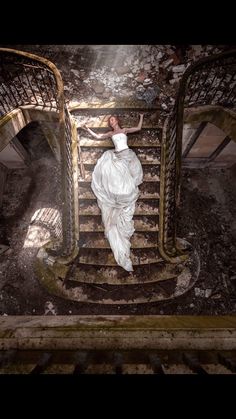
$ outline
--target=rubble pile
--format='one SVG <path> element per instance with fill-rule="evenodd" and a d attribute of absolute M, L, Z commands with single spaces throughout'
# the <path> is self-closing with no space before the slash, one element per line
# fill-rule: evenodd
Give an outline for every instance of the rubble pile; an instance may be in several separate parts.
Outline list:
<path fill-rule="evenodd" d="M 114 55 L 113 66 L 110 58 L 107 64 L 105 59 L 99 66 L 95 60 L 87 66 L 75 67 L 76 63 L 76 55 L 71 55 L 69 65 L 70 69 L 68 75 L 68 65 L 66 71 L 62 70 L 63 78 L 65 78 L 65 89 L 66 95 L 69 100 L 81 100 L 94 101 L 124 99 L 131 99 L 142 102 L 149 106 L 159 106 L 166 114 L 170 111 L 174 104 L 174 99 L 178 86 L 180 80 L 187 67 L 195 61 L 201 58 L 209 55 L 218 53 L 226 48 L 224 46 L 218 47 L 214 46 L 200 45 L 179 46 L 161 45 L 143 45 L 139 46 L 134 46 L 132 50 L 129 46 L 124 46 L 122 50 L 123 62 L 116 65 L 116 56 L 114 51 L 107 52 Z M 60 62 L 56 63 L 60 69 Z"/>
<path fill-rule="evenodd" d="M 106 45 L 32 45 L 14 46 L 14 47 L 43 56 L 54 62 L 61 72 L 64 83 L 66 99 L 72 101 L 84 101 L 91 102 L 131 98 L 145 103 L 149 106 L 159 106 L 164 113 L 169 113 L 174 103 L 175 94 L 182 76 L 189 65 L 203 57 L 219 53 L 231 48 L 229 45 Z"/>

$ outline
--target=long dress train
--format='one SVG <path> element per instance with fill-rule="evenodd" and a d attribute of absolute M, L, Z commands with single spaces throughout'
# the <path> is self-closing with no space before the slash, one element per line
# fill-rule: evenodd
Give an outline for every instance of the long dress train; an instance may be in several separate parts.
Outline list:
<path fill-rule="evenodd" d="M 135 204 L 139 195 L 138 185 L 142 183 L 143 179 L 143 172 L 141 164 L 135 153 L 131 149 L 127 148 L 118 152 L 111 150 L 106 151 L 98 160 L 92 175 L 92 189 L 97 198 L 98 205 L 101 210 L 103 223 L 105 228 L 105 235 L 108 240 L 116 261 L 118 265 L 122 266 L 126 271 L 133 271 L 132 263 L 130 257 L 130 238 L 135 231 L 134 226 L 133 216 L 135 209 Z M 127 138 L 124 133 L 114 134 L 112 138 L 117 150 L 118 139 L 126 140 L 127 146 Z"/>

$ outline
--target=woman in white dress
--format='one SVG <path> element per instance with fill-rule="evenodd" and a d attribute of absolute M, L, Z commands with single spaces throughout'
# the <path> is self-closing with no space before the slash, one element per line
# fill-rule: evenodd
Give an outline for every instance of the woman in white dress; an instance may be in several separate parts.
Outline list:
<path fill-rule="evenodd" d="M 109 241 L 116 263 L 128 271 L 133 271 L 132 263 L 130 257 L 130 238 L 135 231 L 134 226 L 133 215 L 135 211 L 135 204 L 139 195 L 138 185 L 142 184 L 143 178 L 143 172 L 141 164 L 135 153 L 128 147 L 127 140 L 127 134 L 142 130 L 143 114 L 140 114 L 140 119 L 138 125 L 132 128 L 122 128 L 119 120 L 117 116 L 110 116 L 108 120 L 109 125 L 112 130 L 103 134 L 97 134 L 85 125 L 83 127 L 96 139 L 103 139 L 112 138 L 116 150 L 108 150 L 99 158 L 93 171 L 91 187 L 97 198 L 98 205 L 101 210 L 102 218 L 105 229 L 105 235 Z"/>

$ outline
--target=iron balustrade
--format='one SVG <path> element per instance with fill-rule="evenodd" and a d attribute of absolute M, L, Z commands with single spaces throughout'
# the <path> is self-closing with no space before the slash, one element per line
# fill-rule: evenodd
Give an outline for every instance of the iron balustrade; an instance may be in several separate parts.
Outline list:
<path fill-rule="evenodd" d="M 77 245 L 75 234 L 76 228 L 75 211 L 76 199 L 74 195 L 75 191 L 73 187 L 74 180 L 73 173 L 72 138 L 72 125 L 71 118 L 65 103 L 64 94 L 64 88 L 61 76 L 56 66 L 47 59 L 28 53 L 11 49 L 0 48 L 0 117 L 2 118 L 15 109 L 29 105 L 35 106 L 49 110 L 54 111 L 58 114 L 59 128 L 58 140 L 60 147 L 60 188 L 59 211 L 60 215 L 55 226 L 56 235 L 58 239 L 47 252 L 53 255 L 68 256 L 72 254 Z"/>
<path fill-rule="evenodd" d="M 35 105 L 49 107 L 58 111 L 59 107 L 57 87 L 55 76 L 52 70 L 43 62 L 38 63 L 35 59 L 31 59 L 27 56 L 17 55 L 13 52 L 5 51 L 1 48 L 0 61 L 0 93 L 1 97 L 0 104 L 0 109 L 2 116 L 21 106 L 30 105 Z"/>
<path fill-rule="evenodd" d="M 181 164 L 182 142 L 184 108 L 208 105 L 215 105 L 233 109 L 236 107 L 236 49 L 212 56 L 201 59 L 187 68 L 180 82 L 173 110 L 170 116 L 166 119 L 163 131 L 162 154 L 161 158 L 160 211 L 159 246 L 162 255 L 165 259 L 175 261 L 176 257 L 181 256 L 182 252 L 179 250 L 176 236 L 177 220 L 177 211 L 179 200 Z"/>

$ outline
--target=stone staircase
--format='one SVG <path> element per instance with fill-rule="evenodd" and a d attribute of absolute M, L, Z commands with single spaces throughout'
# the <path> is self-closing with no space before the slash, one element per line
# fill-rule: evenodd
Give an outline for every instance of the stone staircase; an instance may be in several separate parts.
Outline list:
<path fill-rule="evenodd" d="M 160 176 L 161 143 L 162 131 L 158 126 L 156 109 L 146 111 L 142 131 L 128 135 L 128 146 L 136 153 L 142 164 L 144 175 L 144 181 L 139 187 L 140 195 L 136 205 L 134 220 L 135 232 L 131 239 L 131 257 L 134 269 L 132 273 L 127 272 L 116 263 L 108 241 L 105 237 L 101 214 L 96 198 L 91 189 L 91 178 L 93 170 L 98 159 L 105 151 L 114 147 L 111 139 L 97 140 L 79 127 L 86 122 L 96 133 L 108 131 L 107 120 L 108 115 L 115 114 L 119 116 L 123 126 L 136 126 L 142 109 L 111 109 L 96 109 L 76 110 L 71 113 L 76 122 L 78 129 L 78 141 L 83 167 L 80 171 L 79 182 L 79 254 L 70 267 L 65 280 L 64 284 L 68 292 L 80 288 L 80 301 L 103 303 L 108 299 L 113 303 L 126 304 L 147 301 L 147 294 L 151 294 L 149 300 L 156 300 L 170 297 L 171 293 L 175 290 L 176 282 L 181 269 L 177 265 L 165 263 L 158 250 L 159 210 Z M 98 294 L 90 293 L 98 284 L 102 285 Z M 120 292 L 125 284 L 126 288 L 121 300 Z M 144 285 L 148 288 L 144 293 Z"/>
<path fill-rule="evenodd" d="M 158 231 L 159 188 L 160 150 L 161 130 L 157 128 L 156 122 L 151 124 L 147 121 L 144 125 L 142 131 L 133 134 L 129 134 L 128 139 L 129 146 L 136 154 L 142 164 L 144 172 L 144 182 L 139 186 L 140 196 L 137 202 L 134 218 L 135 233 L 132 239 L 132 251 L 131 256 L 134 266 L 158 262 L 161 261 L 157 251 Z M 79 139 L 85 171 L 85 180 L 80 176 L 79 185 L 79 203 L 80 225 L 80 244 L 81 250 L 78 259 L 78 264 L 117 266 L 108 242 L 104 235 L 104 228 L 96 198 L 91 189 L 91 178 L 96 162 L 106 150 L 114 148 L 114 146 L 111 139 L 105 140 L 96 140 L 84 131 L 79 129 Z M 129 109 L 124 111 L 116 112 L 120 117 L 123 124 L 127 126 L 133 126 L 137 125 L 138 118 L 138 110 L 129 115 Z M 104 120 L 104 114 L 94 120 L 92 118 L 92 125 L 97 133 L 110 129 L 101 127 L 101 119 L 103 126 Z"/>
<path fill-rule="evenodd" d="M 78 109 L 70 111 L 78 129 L 78 148 L 80 152 L 79 165 L 78 191 L 79 217 L 79 251 L 77 257 L 68 264 L 60 264 L 60 260 L 52 266 L 50 260 L 45 268 L 43 261 L 45 254 L 43 249 L 39 256 L 36 268 L 42 283 L 50 292 L 64 298 L 81 302 L 100 304 L 134 304 L 159 301 L 172 298 L 182 294 L 196 281 L 199 269 L 195 269 L 198 264 L 195 255 L 192 259 L 196 265 L 193 269 L 184 263 L 168 263 L 162 259 L 158 247 L 159 221 L 161 145 L 162 131 L 158 125 L 158 113 L 156 109 L 148 109 L 145 113 L 144 123 L 141 132 L 129 134 L 128 143 L 130 148 L 136 153 L 142 164 L 144 175 L 144 182 L 139 186 L 140 195 L 136 205 L 134 220 L 135 231 L 131 239 L 131 255 L 134 271 L 129 273 L 117 265 L 108 241 L 105 237 L 100 210 L 97 204 L 97 200 L 91 189 L 91 178 L 93 170 L 98 159 L 106 150 L 114 148 L 112 140 L 96 140 L 80 127 L 85 123 L 97 133 L 107 131 L 107 116 L 113 114 L 120 116 L 123 126 L 136 126 L 139 119 L 139 114 L 143 109 L 132 109 L 127 107 L 111 109 Z M 194 268 L 197 273 L 192 275 Z"/>
<path fill-rule="evenodd" d="M 134 109 L 127 107 L 121 108 L 86 108 L 70 110 L 78 131 L 79 168 L 78 187 L 79 224 L 78 255 L 69 262 L 48 260 L 45 267 L 44 261 L 46 254 L 43 248 L 38 256 L 36 269 L 42 283 L 50 292 L 63 298 L 84 303 L 91 303 L 109 305 L 135 304 L 161 301 L 179 296 L 191 288 L 196 281 L 199 273 L 199 259 L 197 253 L 193 250 L 189 259 L 185 262 L 170 263 L 163 259 L 159 251 L 159 223 L 162 132 L 157 109 L 146 109 L 142 131 L 128 135 L 128 145 L 137 155 L 141 162 L 144 174 L 143 183 L 139 186 L 140 196 L 136 203 L 134 222 L 135 231 L 131 239 L 131 258 L 134 270 L 130 273 L 117 265 L 108 241 L 105 236 L 100 209 L 97 204 L 97 200 L 91 188 L 91 179 L 93 171 L 99 157 L 108 149 L 115 149 L 111 139 L 97 140 L 80 127 L 85 123 L 96 132 L 105 132 L 109 129 L 107 125 L 108 115 L 118 115 L 124 127 L 136 126 L 139 119 L 139 113 L 145 109 L 141 108 Z"/>

